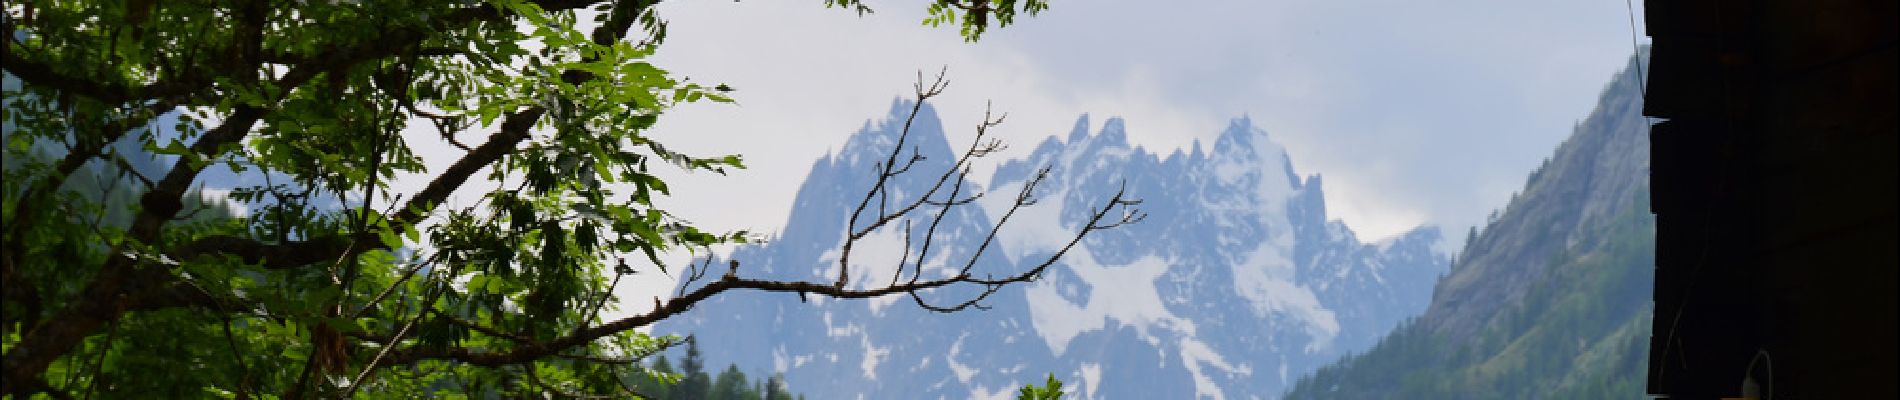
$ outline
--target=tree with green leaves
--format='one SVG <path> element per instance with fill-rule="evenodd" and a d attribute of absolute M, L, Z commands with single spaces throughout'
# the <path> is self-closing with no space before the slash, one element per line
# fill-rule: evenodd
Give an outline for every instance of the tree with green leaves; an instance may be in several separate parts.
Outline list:
<path fill-rule="evenodd" d="M 685 355 L 681 362 L 681 378 L 671 390 L 669 400 L 708 400 L 711 386 L 711 377 L 705 371 L 703 359 L 696 340 L 688 336 L 686 343 Z"/>
<path fill-rule="evenodd" d="M 664 356 L 657 356 L 650 368 L 654 371 L 679 376 L 679 380 L 670 384 L 639 376 L 632 377 L 634 391 L 655 399 L 678 400 L 792 400 L 793 396 L 784 383 L 782 374 L 771 374 L 765 379 L 753 381 L 735 364 L 731 364 L 715 376 L 706 374 L 696 345 L 689 339 L 686 346 L 686 357 L 682 363 L 684 369 L 676 374 Z"/>
<path fill-rule="evenodd" d="M 1062 382 L 1056 379 L 1053 374 L 1049 374 L 1042 385 L 1030 384 L 1019 388 L 1017 400 L 1059 400 L 1063 394 L 1062 387 Z"/>
<path fill-rule="evenodd" d="M 622 280 L 706 278 L 706 263 L 666 270 L 658 255 L 752 240 L 744 231 L 716 232 L 688 223 L 653 202 L 670 191 L 655 167 L 719 173 L 744 166 L 737 155 L 689 155 L 669 149 L 651 128 L 669 110 L 692 102 L 733 102 L 731 88 L 681 78 L 647 60 L 664 41 L 667 24 L 645 0 L 134 1 L 7 2 L 0 30 L 6 34 L 0 55 L 9 84 L 5 94 L 5 173 L 0 234 L 0 352 L 4 394 L 19 397 L 493 397 L 647 396 L 626 385 L 629 374 L 675 383 L 680 377 L 643 368 L 640 360 L 681 341 L 636 331 L 730 290 L 760 290 L 845 298 L 909 295 L 931 311 L 957 311 L 976 304 L 1005 285 L 1034 279 L 1059 256 L 1004 276 L 962 274 L 892 280 L 888 285 L 851 285 L 853 265 L 842 259 L 836 280 L 788 281 L 750 278 L 738 260 L 670 300 L 651 299 L 651 309 L 613 320 L 602 316 L 627 301 L 644 308 L 649 300 L 613 296 Z M 998 146 L 978 128 L 978 141 L 915 202 L 867 208 L 894 175 L 916 173 L 895 148 L 854 214 L 842 252 L 872 231 L 904 229 L 929 239 L 935 230 L 896 222 L 971 204 L 963 169 Z M 957 24 L 966 40 L 1047 8 L 1042 0 L 931 0 L 926 25 Z M 231 189 L 229 199 L 253 210 L 245 215 L 201 219 L 195 193 L 215 167 L 266 179 Z M 1120 193 L 1105 199 L 1070 241 L 1140 218 Z M 88 170 L 133 187 L 125 196 L 82 196 Z M 460 149 L 449 165 L 429 165 L 416 153 L 425 138 Z M 974 287 L 973 296 L 945 304 L 928 303 L 917 293 Z M 393 191 L 398 176 L 426 177 L 421 190 Z M 142 171 L 127 164 L 154 157 L 165 162 L 158 171 Z M 919 104 L 942 90 L 942 79 L 917 89 Z M 1033 183 L 1016 195 L 1015 208 L 1035 203 Z M 824 4 L 869 12 L 858 0 L 826 0 Z M 119 221 L 86 216 L 105 212 L 124 213 Z M 475 204 L 450 204 L 457 193 Z"/>
<path fill-rule="evenodd" d="M 748 378 L 735 364 L 729 364 L 728 368 L 720 372 L 717 376 L 713 378 L 707 398 L 713 400 L 751 400 L 759 398 L 757 392 L 751 391 Z"/>
<path fill-rule="evenodd" d="M 648 374 L 637 374 L 623 378 L 628 382 L 629 390 L 637 392 L 648 398 L 657 399 L 670 399 L 673 384 L 668 383 L 666 379 L 681 376 L 673 367 L 667 358 L 663 355 L 658 355 L 647 368 Z"/>
<path fill-rule="evenodd" d="M 785 387 L 784 378 L 782 373 L 773 373 L 763 385 L 762 396 L 763 400 L 792 400 L 792 396 Z"/>

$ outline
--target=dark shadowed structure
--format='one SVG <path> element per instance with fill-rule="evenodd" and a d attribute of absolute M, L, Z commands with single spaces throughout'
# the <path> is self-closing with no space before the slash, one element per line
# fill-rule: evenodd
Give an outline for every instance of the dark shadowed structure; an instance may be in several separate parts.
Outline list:
<path fill-rule="evenodd" d="M 1654 41 L 1645 115 L 1661 118 L 1652 128 L 1652 209 L 1658 218 L 1654 324 L 1649 365 L 1649 393 L 1677 398 L 1742 397 L 1747 376 L 1770 398 L 1896 398 L 1896 179 L 1896 93 L 1896 18 L 1900 18 L 1895 1 L 1819 0 L 1787 1 L 1647 0 L 1648 34 Z"/>

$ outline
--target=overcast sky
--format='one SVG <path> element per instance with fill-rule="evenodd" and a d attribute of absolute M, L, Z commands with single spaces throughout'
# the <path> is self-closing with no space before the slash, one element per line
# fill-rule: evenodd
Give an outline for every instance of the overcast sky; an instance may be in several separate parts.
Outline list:
<path fill-rule="evenodd" d="M 895 97 L 908 96 L 919 71 L 948 67 L 952 86 L 934 103 L 948 125 L 952 143 L 966 143 L 988 100 L 1011 117 L 994 131 L 1020 155 L 1046 136 L 1066 134 L 1078 116 L 1124 117 L 1131 141 L 1163 154 L 1199 140 L 1210 142 L 1232 118 L 1245 115 L 1287 148 L 1299 175 L 1323 174 L 1329 212 L 1370 242 L 1426 224 L 1443 226 L 1453 240 L 1520 189 L 1525 177 L 1591 109 L 1599 92 L 1632 52 L 1629 16 L 1622 0 L 1371 0 L 1195 1 L 1055 0 L 1045 13 L 987 35 L 981 43 L 964 43 L 953 28 L 924 28 L 921 1 L 868 1 L 878 12 L 861 17 L 844 9 L 825 9 L 818 0 L 670 1 L 658 8 L 671 30 L 654 63 L 699 82 L 731 84 L 739 105 L 693 104 L 668 114 L 652 134 L 676 149 L 701 155 L 741 153 L 752 168 L 724 177 L 707 174 L 670 180 L 676 195 L 661 202 L 705 228 L 778 232 L 788 217 L 796 191 L 814 160 L 838 148 L 868 119 L 883 117 Z M 635 293 L 664 291 L 665 281 L 630 287 Z"/>
<path fill-rule="evenodd" d="M 869 118 L 882 117 L 895 97 L 907 96 L 918 71 L 948 67 L 952 86 L 936 105 L 950 127 L 952 143 L 966 143 L 987 99 L 1011 117 L 997 132 L 1023 153 L 1047 135 L 1065 134 L 1079 114 L 1124 117 L 1132 140 L 1159 153 L 1213 138 L 1231 118 L 1246 115 L 1289 150 L 1298 173 L 1325 175 L 1329 212 L 1371 241 L 1428 223 L 1461 231 L 1501 204 L 1589 111 L 1602 88 L 1633 51 L 1624 0 L 1390 1 L 1386 0 L 1183 1 L 1055 0 L 1048 11 L 966 45 L 953 29 L 920 27 L 922 1 L 870 1 L 877 12 L 863 17 L 811 1 L 668 1 L 659 10 L 672 26 L 656 63 L 698 81 L 728 83 L 737 88 L 738 105 L 692 105 L 664 117 L 656 136 L 689 152 L 744 154 L 752 168 L 728 177 L 680 180 L 674 204 L 704 226 L 777 231 L 786 220 L 794 193 L 813 160 L 838 147 Z"/>

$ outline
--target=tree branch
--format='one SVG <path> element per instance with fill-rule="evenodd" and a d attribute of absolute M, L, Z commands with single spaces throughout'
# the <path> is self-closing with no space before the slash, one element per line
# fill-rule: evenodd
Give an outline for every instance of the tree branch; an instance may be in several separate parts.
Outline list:
<path fill-rule="evenodd" d="M 548 341 L 514 340 L 515 346 L 503 349 L 427 348 L 414 346 L 393 351 L 386 359 L 390 365 L 405 365 L 427 360 L 447 360 L 487 367 L 522 365 L 550 356 L 558 357 L 566 350 L 684 313 L 697 304 L 723 292 L 737 290 L 796 293 L 802 297 L 811 294 L 847 299 L 909 294 L 921 308 L 938 312 L 953 312 L 969 308 L 984 308 L 980 303 L 1009 284 L 1033 281 L 1091 233 L 1137 222 L 1145 215 L 1132 209 L 1140 202 L 1127 198 L 1125 186 L 1092 211 L 1089 218 L 1065 245 L 1033 268 L 1000 278 L 976 277 L 969 273 L 1005 224 L 1020 208 L 1035 204 L 1034 189 L 1048 177 L 1049 168 L 1043 167 L 1019 192 L 1011 209 L 995 225 L 958 273 L 944 278 L 922 279 L 922 268 L 926 253 L 920 256 L 912 280 L 873 288 L 849 288 L 844 284 L 849 274 L 843 272 L 835 282 L 782 281 L 742 278 L 737 273 L 737 260 L 727 273 L 691 291 L 686 290 L 710 266 L 711 256 L 688 272 L 692 274 L 674 300 L 662 302 L 656 298 L 654 310 L 594 326 L 583 326 L 566 335 Z M 979 125 L 976 142 L 936 183 L 926 194 L 889 214 L 882 215 L 866 229 L 847 226 L 847 241 L 842 245 L 846 254 L 857 237 L 908 214 L 923 204 L 935 204 L 946 208 L 937 212 L 925 234 L 927 248 L 949 207 L 971 205 L 971 199 L 959 200 L 964 182 L 961 175 L 970 159 L 989 154 L 1000 148 L 1000 142 L 984 142 L 985 131 L 1001 122 L 1001 118 L 989 119 L 987 113 L 985 121 Z M 939 306 L 924 300 L 920 293 L 960 285 L 980 286 L 983 290 L 974 297 L 949 305 Z M 899 144 L 885 161 L 878 179 L 860 202 L 857 211 L 862 212 L 890 181 L 903 140 L 900 135 Z M 950 183 L 949 200 L 934 203 L 929 198 Z M 920 82 L 920 98 L 926 98 L 941 90 L 940 84 L 924 90 Z M 898 271 L 899 276 L 910 258 L 908 241 Z M 1115 222 L 1103 223 L 1117 210 L 1123 210 L 1122 217 Z M 906 219 L 904 226 L 908 240 L 911 223 Z M 912 110 L 914 119 L 919 107 Z"/>
<path fill-rule="evenodd" d="M 216 235 L 202 238 L 186 244 L 168 252 L 171 256 L 182 261 L 202 256 L 233 255 L 246 264 L 262 264 L 265 269 L 287 269 L 301 267 L 320 262 L 333 260 L 349 246 L 349 240 L 341 236 L 326 236 L 308 240 L 274 244 L 269 244 L 253 239 L 229 235 Z"/>
<path fill-rule="evenodd" d="M 105 323 L 119 318 L 124 310 L 110 305 L 123 295 L 134 295 L 152 287 L 162 287 L 172 279 L 168 274 L 151 272 L 161 268 L 140 268 L 132 258 L 115 256 L 109 258 L 85 289 L 63 309 L 25 334 L 19 343 L 7 352 L 0 364 L 7 381 L 22 381 L 40 375 L 54 359 L 66 353 Z M 190 159 L 180 159 L 153 189 L 140 197 L 141 210 L 128 231 L 128 239 L 143 243 L 154 243 L 162 228 L 183 206 L 181 198 L 187 187 L 205 166 L 192 163 Z M 293 68 L 274 82 L 277 88 L 298 88 L 321 73 L 337 71 L 371 59 L 388 56 L 406 44 L 377 40 L 362 47 L 337 50 L 330 55 Z M 208 156 L 216 154 L 230 144 L 237 143 L 249 134 L 253 126 L 269 113 L 270 109 L 249 105 L 238 105 L 221 126 L 205 132 L 190 148 L 191 152 Z M 259 15 L 246 14 L 239 22 L 261 26 L 264 22 Z M 258 44 L 247 44 L 247 54 L 254 58 Z M 108 254 L 118 254 L 122 249 L 114 248 Z M 261 37 L 253 36 L 252 40 L 261 43 Z"/>
<path fill-rule="evenodd" d="M 212 83 L 208 76 L 193 75 L 161 79 L 145 85 L 127 85 L 107 82 L 91 77 L 69 76 L 42 62 L 19 54 L 16 41 L 5 39 L 5 44 L 0 46 L 0 63 L 6 71 L 13 74 L 23 82 L 52 88 L 90 98 L 109 104 L 118 105 L 146 100 L 167 99 L 174 102 L 183 97 L 209 88 Z M 0 30 L 9 34 L 19 29 L 9 17 L 0 23 Z"/>
<path fill-rule="evenodd" d="M 404 206 L 392 220 L 400 225 L 407 225 L 415 223 L 459 188 L 476 172 L 514 151 L 515 145 L 528 138 L 528 131 L 547 110 L 541 107 L 534 107 L 518 112 L 508 114 L 497 133 L 491 135 L 489 141 L 466 154 L 433 180 Z M 634 20 L 630 15 L 636 15 L 658 1 L 619 0 L 615 2 L 609 20 L 593 32 L 593 40 L 598 44 L 607 45 L 622 39 Z M 544 9 L 553 10 L 578 8 L 594 2 L 588 1 L 547 1 L 540 4 Z M 593 79 L 593 74 L 580 71 L 570 71 L 562 77 L 574 85 Z"/>

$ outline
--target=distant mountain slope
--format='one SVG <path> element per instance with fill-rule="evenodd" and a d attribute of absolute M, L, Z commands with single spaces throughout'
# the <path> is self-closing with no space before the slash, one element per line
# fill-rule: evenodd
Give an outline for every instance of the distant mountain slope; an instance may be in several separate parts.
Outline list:
<path fill-rule="evenodd" d="M 161 177 L 176 160 L 177 156 L 156 154 L 144 149 L 139 138 L 140 134 L 151 134 L 155 142 L 162 143 L 179 137 L 172 127 L 178 120 L 177 113 L 168 113 L 155 118 L 145 126 L 139 127 L 119 140 L 108 145 L 102 153 L 125 162 L 118 165 L 95 160 L 82 164 L 60 187 L 77 194 L 89 201 L 97 201 L 100 214 L 96 215 L 106 226 L 123 226 L 130 223 L 138 197 L 143 191 L 133 174 L 146 177 Z M 62 142 L 41 136 L 31 147 L 6 149 L 6 157 L 0 157 L 0 170 L 5 171 L 6 179 L 18 179 L 27 183 L 28 175 L 14 175 L 25 172 L 19 169 L 30 162 L 51 165 L 68 153 Z M 201 214 L 193 220 L 209 219 L 215 216 L 241 216 L 242 205 L 226 201 L 220 196 L 207 196 L 201 184 L 185 195 L 186 210 L 192 210 L 202 206 L 214 208 L 217 212 Z M 18 108 L 36 98 L 33 94 L 23 90 L 21 81 L 10 73 L 0 72 L 0 106 L 0 113 L 10 114 L 20 112 Z M 0 118 L 0 142 L 12 144 L 14 135 L 30 135 L 17 126 L 14 118 Z M 216 189 L 229 189 L 230 185 L 220 181 L 201 181 L 217 183 Z M 21 189 L 26 185 L 18 185 L 13 189 Z M 229 170 L 221 166 L 215 170 Z"/>
<path fill-rule="evenodd" d="M 1091 236 L 1035 283 L 1010 287 L 984 302 L 991 309 L 942 315 L 921 310 L 904 297 L 843 301 L 760 293 L 732 293 L 702 303 L 691 312 L 655 325 L 654 333 L 695 334 L 710 366 L 734 362 L 746 371 L 784 371 L 789 389 L 823 399 L 1007 398 L 1016 387 L 1054 373 L 1077 398 L 1268 398 L 1286 389 L 1293 379 L 1351 351 L 1366 349 L 1405 318 L 1422 312 L 1434 281 L 1445 272 L 1448 260 L 1431 249 L 1441 239 L 1436 228 L 1421 228 L 1378 246 L 1359 241 L 1343 224 L 1326 216 L 1320 178 L 1297 176 L 1284 150 L 1245 118 L 1234 120 L 1213 145 L 1159 155 L 1127 142 L 1124 123 L 1111 117 L 1096 132 L 1085 115 L 1067 136 L 1044 139 L 1026 158 L 1003 163 L 988 184 L 989 200 L 1006 200 L 1042 165 L 1054 168 L 1040 189 L 1040 205 L 1014 216 L 981 268 L 1012 272 L 1028 268 L 1020 264 L 1054 252 L 1087 210 L 1124 184 L 1150 215 L 1144 222 Z M 816 162 L 798 195 L 787 229 L 767 244 L 739 248 L 729 256 L 744 262 L 743 272 L 784 279 L 830 280 L 836 273 L 836 253 L 848 209 L 870 184 L 866 171 L 890 149 L 908 105 L 900 102 L 883 122 L 867 125 L 839 152 Z M 1004 206 L 985 202 L 950 215 L 932 253 L 958 258 L 974 249 Z M 951 153 L 936 115 L 926 107 L 908 139 L 929 162 L 948 162 Z M 853 254 L 853 271 L 890 275 L 871 253 Z M 871 239 L 894 260 L 905 242 L 896 234 Z M 924 182 L 898 182 L 896 193 L 916 195 Z M 938 268 L 934 255 L 924 268 Z"/>
<path fill-rule="evenodd" d="M 1451 399 L 1630 398 L 1642 396 L 1651 308 L 1648 299 L 1653 283 L 1655 221 L 1648 209 L 1648 141 L 1634 69 L 1626 69 L 1605 88 L 1596 109 L 1530 178 L 1525 189 L 1458 256 L 1450 273 L 1438 284 L 1427 313 L 1396 331 L 1367 353 L 1349 357 L 1302 379 L 1287 396 L 1296 399 Z"/>

